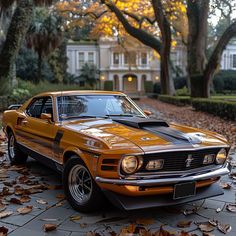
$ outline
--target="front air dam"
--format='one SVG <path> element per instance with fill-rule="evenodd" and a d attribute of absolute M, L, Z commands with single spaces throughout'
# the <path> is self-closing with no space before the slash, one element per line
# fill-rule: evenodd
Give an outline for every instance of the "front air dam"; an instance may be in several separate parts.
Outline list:
<path fill-rule="evenodd" d="M 121 195 L 112 192 L 107 190 L 103 190 L 105 195 L 110 201 L 112 203 L 117 207 L 123 210 L 134 210 L 148 208 L 153 208 L 157 207 L 170 206 L 182 204 L 194 201 L 202 200 L 208 198 L 223 195 L 224 193 L 222 189 L 219 185 L 220 184 L 216 183 L 210 186 L 197 189 L 196 191 L 196 195 L 194 196 L 184 198 L 176 200 L 174 200 L 172 195 L 171 194 L 167 195 L 145 196 L 139 197 L 133 197 Z"/>

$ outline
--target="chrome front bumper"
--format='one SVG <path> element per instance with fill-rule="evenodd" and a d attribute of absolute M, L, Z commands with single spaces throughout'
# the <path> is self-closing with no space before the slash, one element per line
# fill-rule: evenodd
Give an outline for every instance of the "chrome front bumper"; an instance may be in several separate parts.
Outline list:
<path fill-rule="evenodd" d="M 216 178 L 230 173 L 231 169 L 231 166 L 228 162 L 224 167 L 210 171 L 202 173 L 193 174 L 189 176 L 173 177 L 161 177 L 156 176 L 155 178 L 149 179 L 111 179 L 107 178 L 97 177 L 94 179 L 99 183 L 112 184 L 121 185 L 142 186 L 152 186 L 163 185 L 174 184 L 182 182 L 186 182 L 197 181 L 205 180 L 213 178 Z"/>

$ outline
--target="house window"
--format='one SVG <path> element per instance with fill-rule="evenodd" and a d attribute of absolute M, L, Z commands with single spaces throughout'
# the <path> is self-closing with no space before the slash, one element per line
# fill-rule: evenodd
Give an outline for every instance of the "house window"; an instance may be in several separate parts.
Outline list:
<path fill-rule="evenodd" d="M 95 64 L 94 57 L 94 52 L 89 52 L 88 55 L 88 63 L 91 64 Z"/>
<path fill-rule="evenodd" d="M 115 65 L 119 65 L 119 53 L 113 53 L 113 64 Z"/>
<path fill-rule="evenodd" d="M 84 52 L 79 52 L 78 56 L 79 54 L 79 68 L 82 68 L 84 66 L 85 62 L 85 56 Z"/>
<path fill-rule="evenodd" d="M 233 60 L 232 67 L 235 68 L 236 68 L 236 54 L 233 54 Z"/>
<path fill-rule="evenodd" d="M 147 53 L 141 53 L 141 65 L 147 65 Z"/>

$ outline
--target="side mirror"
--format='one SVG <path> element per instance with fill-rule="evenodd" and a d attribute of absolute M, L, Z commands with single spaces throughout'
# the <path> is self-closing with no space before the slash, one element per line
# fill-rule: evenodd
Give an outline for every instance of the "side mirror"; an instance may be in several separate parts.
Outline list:
<path fill-rule="evenodd" d="M 47 120 L 50 124 L 52 121 L 52 115 L 48 113 L 42 113 L 40 117 L 42 120 Z"/>
<path fill-rule="evenodd" d="M 145 110 L 143 111 L 145 115 L 149 116 L 153 114 L 151 111 Z"/>

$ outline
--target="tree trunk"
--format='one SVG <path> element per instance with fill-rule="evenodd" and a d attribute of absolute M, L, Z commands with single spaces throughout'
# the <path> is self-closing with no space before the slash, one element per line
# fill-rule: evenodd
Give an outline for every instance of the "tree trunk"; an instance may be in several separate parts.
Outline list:
<path fill-rule="evenodd" d="M 207 60 L 206 59 L 206 45 L 207 33 L 209 6 L 209 0 L 200 0 L 196 1 L 188 0 L 187 3 L 187 11 L 189 26 L 189 33 L 187 49 L 188 71 L 189 76 L 191 85 L 191 97 L 209 97 L 208 89 L 209 89 L 205 87 L 209 84 L 204 81 L 203 76 L 206 65 Z"/>
<path fill-rule="evenodd" d="M 19 1 L 18 5 L 13 15 L 7 34 L 6 39 L 1 52 L 0 55 L 0 82 L 1 84 L 5 89 L 6 94 L 9 91 L 11 82 L 9 81 L 10 73 L 13 64 L 14 64 L 23 40 L 24 40 L 26 34 L 30 24 L 31 20 L 33 17 L 33 5 L 31 0 L 23 0 Z"/>
<path fill-rule="evenodd" d="M 210 95 L 210 90 L 209 85 L 205 79 L 204 76 L 201 75 L 197 76 L 192 75 L 192 77 L 190 77 L 191 83 L 191 97 L 196 98 L 208 98 Z"/>

